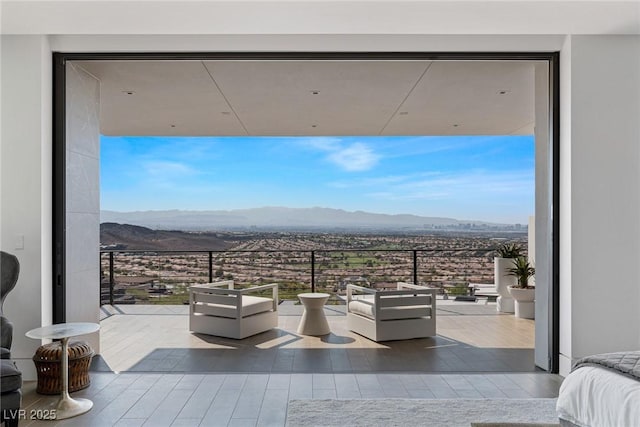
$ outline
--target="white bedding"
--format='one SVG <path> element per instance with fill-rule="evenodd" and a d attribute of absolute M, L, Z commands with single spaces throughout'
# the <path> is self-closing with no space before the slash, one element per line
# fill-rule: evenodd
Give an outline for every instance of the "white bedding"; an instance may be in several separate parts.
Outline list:
<path fill-rule="evenodd" d="M 584 366 L 570 373 L 564 380 L 561 386 L 557 403 L 557 410 L 559 417 L 582 427 L 627 427 L 640 426 L 640 382 L 631 378 L 608 369 L 594 366 Z"/>

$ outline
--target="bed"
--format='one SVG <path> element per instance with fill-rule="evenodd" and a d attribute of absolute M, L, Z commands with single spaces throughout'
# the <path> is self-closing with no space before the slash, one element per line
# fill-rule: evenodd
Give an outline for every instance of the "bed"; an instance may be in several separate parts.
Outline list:
<path fill-rule="evenodd" d="M 587 357 L 577 361 L 571 372 L 564 380 L 561 386 L 557 403 L 557 410 L 561 426 L 597 427 L 625 427 L 640 426 L 640 351 L 601 354 Z"/>

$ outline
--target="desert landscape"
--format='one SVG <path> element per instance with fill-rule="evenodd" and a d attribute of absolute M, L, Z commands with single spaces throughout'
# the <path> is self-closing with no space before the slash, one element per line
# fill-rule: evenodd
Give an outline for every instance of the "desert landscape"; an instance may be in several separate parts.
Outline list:
<path fill-rule="evenodd" d="M 188 299 L 188 287 L 192 284 L 220 280 L 233 280 L 238 287 L 258 284 L 279 283 L 279 299 L 295 299 L 296 294 L 310 291 L 313 283 L 315 290 L 331 293 L 337 303 L 348 283 L 377 288 L 395 287 L 397 281 L 413 282 L 415 275 L 419 284 L 439 288 L 448 295 L 466 294 L 469 283 L 493 283 L 493 251 L 500 243 L 511 242 L 519 243 L 526 252 L 527 232 L 445 232 L 399 233 L 273 232 L 208 232 L 157 231 L 138 226 L 101 227 L 102 242 L 101 255 L 101 303 L 109 303 L 111 287 L 115 304 L 184 304 Z"/>

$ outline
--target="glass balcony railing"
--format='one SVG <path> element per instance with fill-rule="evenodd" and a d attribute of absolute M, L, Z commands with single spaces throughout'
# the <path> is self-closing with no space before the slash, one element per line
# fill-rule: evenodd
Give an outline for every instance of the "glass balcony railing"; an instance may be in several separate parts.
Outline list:
<path fill-rule="evenodd" d="M 469 283 L 494 283 L 493 258 L 495 248 L 440 248 L 436 249 L 418 249 L 277 250 L 195 251 L 155 251 L 101 250 L 100 304 L 188 304 L 188 287 L 193 284 L 233 279 L 237 287 L 271 283 L 279 283 L 279 296 L 281 300 L 295 300 L 298 293 L 320 291 L 330 293 L 334 302 L 340 302 L 348 283 L 377 288 L 394 288 L 399 280 L 442 289 L 445 294 L 466 294 Z"/>

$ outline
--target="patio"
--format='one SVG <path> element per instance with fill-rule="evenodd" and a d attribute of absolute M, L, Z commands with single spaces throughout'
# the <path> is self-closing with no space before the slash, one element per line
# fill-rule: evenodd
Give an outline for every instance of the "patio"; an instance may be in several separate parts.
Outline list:
<path fill-rule="evenodd" d="M 497 313 L 493 303 L 438 300 L 437 336 L 430 338 L 376 343 L 345 329 L 345 306 L 335 305 L 326 306 L 325 310 L 332 333 L 322 337 L 303 336 L 295 333 L 303 308 L 287 300 L 279 306 L 279 328 L 241 340 L 235 340 L 192 333 L 188 332 L 188 306 L 170 305 L 119 305 L 102 307 L 101 356 L 94 364 L 94 370 L 121 372 L 165 372 L 188 373 L 232 372 L 241 373 L 360 373 L 405 372 L 439 373 L 462 372 L 535 372 L 533 358 L 534 336 L 534 320 L 517 319 L 512 315 Z"/>

